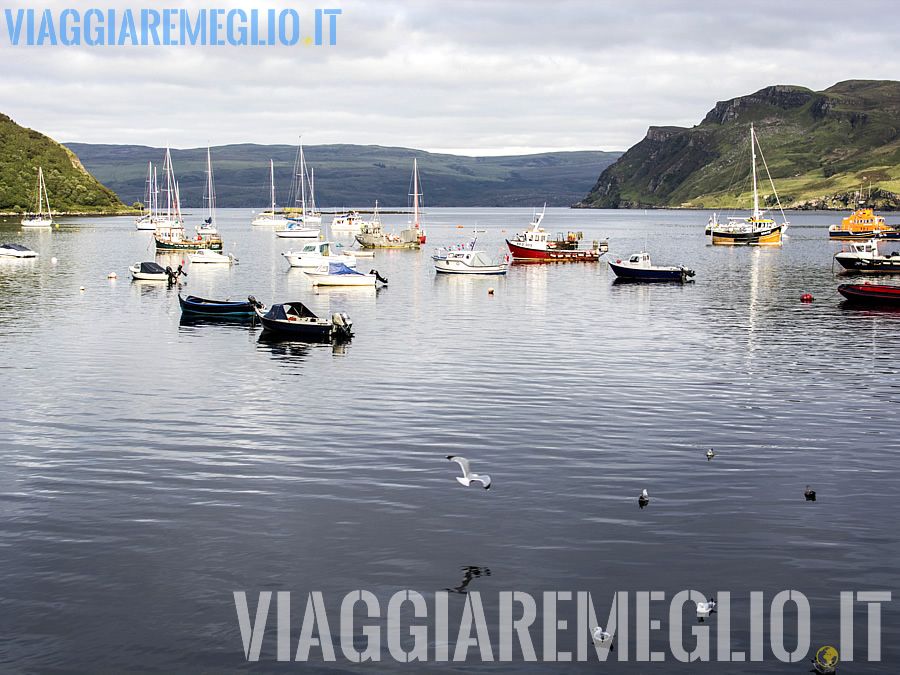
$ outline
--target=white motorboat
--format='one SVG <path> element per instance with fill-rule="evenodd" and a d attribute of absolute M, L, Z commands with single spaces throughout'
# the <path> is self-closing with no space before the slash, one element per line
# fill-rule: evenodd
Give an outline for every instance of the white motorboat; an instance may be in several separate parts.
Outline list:
<path fill-rule="evenodd" d="M 270 159 L 270 173 L 271 195 L 271 209 L 262 212 L 251 221 L 252 225 L 260 225 L 283 226 L 287 224 L 286 219 L 276 213 L 274 178 L 274 161 Z"/>
<path fill-rule="evenodd" d="M 476 237 L 469 244 L 453 247 L 444 247 L 436 249 L 432 257 L 436 271 L 444 273 L 465 274 L 501 275 L 508 272 L 508 255 L 502 261 L 490 261 L 485 251 L 475 250 Z"/>
<path fill-rule="evenodd" d="M 305 244 L 299 251 L 288 251 L 281 253 L 292 267 L 316 269 L 321 265 L 332 262 L 342 262 L 351 268 L 356 268 L 356 256 L 348 252 L 344 253 L 336 252 L 332 247 L 332 242 L 318 241 Z"/>
<path fill-rule="evenodd" d="M 0 247 L 0 257 L 11 258 L 32 258 L 38 255 L 36 252 L 22 245 L 16 244 L 2 244 Z"/>
<path fill-rule="evenodd" d="M 169 267 L 164 268 L 155 262 L 137 262 L 129 268 L 134 280 L 145 281 L 167 281 L 173 284 L 181 274 L 186 276 L 181 265 L 174 271 Z"/>
<path fill-rule="evenodd" d="M 222 264 L 230 264 L 238 260 L 233 254 L 223 254 L 219 252 L 208 249 L 200 249 L 187 255 L 191 264 L 205 263 Z"/>
<path fill-rule="evenodd" d="M 339 232 L 356 233 L 360 232 L 363 226 L 363 220 L 360 214 L 356 211 L 350 211 L 350 212 L 334 216 L 331 223 L 331 228 L 333 232 Z"/>
<path fill-rule="evenodd" d="M 286 225 L 280 225 L 275 228 L 275 233 L 277 237 L 284 238 L 310 238 L 315 239 L 319 237 L 320 230 L 317 228 L 306 227 L 303 223 L 294 221 L 286 221 Z"/>
<path fill-rule="evenodd" d="M 383 278 L 374 269 L 367 274 L 359 272 L 349 267 L 345 264 L 332 262 L 321 265 L 313 271 L 304 270 L 305 274 L 309 276 L 314 286 L 367 286 L 374 287 L 377 280 L 387 284 L 387 280 Z"/>
<path fill-rule="evenodd" d="M 32 215 L 26 215 L 21 221 L 21 225 L 23 229 L 50 229 L 55 224 L 52 218 L 46 184 L 43 176 L 42 167 L 39 167 L 38 186 L 36 209 L 36 214 Z"/>

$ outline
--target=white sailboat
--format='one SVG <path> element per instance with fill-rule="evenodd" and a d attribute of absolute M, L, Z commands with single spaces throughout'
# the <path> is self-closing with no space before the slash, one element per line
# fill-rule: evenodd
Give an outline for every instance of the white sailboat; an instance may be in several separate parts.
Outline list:
<path fill-rule="evenodd" d="M 316 217 L 308 213 L 306 201 L 306 170 L 301 140 L 299 150 L 297 168 L 300 210 L 299 214 L 293 217 L 287 217 L 287 224 L 276 227 L 275 232 L 276 236 L 283 238 L 319 238 L 319 228 L 308 226 Z M 320 213 L 317 217 L 317 222 L 322 222 Z"/>
<path fill-rule="evenodd" d="M 22 228 L 35 229 L 51 229 L 54 224 L 50 208 L 49 199 L 43 174 L 42 167 L 39 167 L 37 203 L 36 215 L 27 215 L 22 219 L 21 224 Z"/>
<path fill-rule="evenodd" d="M 287 224 L 285 218 L 276 214 L 274 175 L 274 162 L 270 158 L 270 174 L 271 196 L 271 206 L 270 210 L 263 211 L 256 217 L 252 221 L 252 225 L 267 225 L 282 226 Z"/>
<path fill-rule="evenodd" d="M 209 235 L 218 234 L 216 219 L 215 193 L 209 146 L 207 147 L 207 184 L 206 188 L 207 212 L 207 216 L 201 225 L 195 226 L 199 235 Z"/>
<path fill-rule="evenodd" d="M 308 223 L 317 224 L 322 222 L 322 214 L 316 209 L 314 186 L 314 168 L 310 168 L 310 208 L 308 213 L 304 217 L 304 222 Z"/>
<path fill-rule="evenodd" d="M 419 176 L 417 166 L 417 158 L 414 158 L 414 167 L 412 179 L 413 183 L 413 191 L 409 196 L 413 198 L 414 212 L 414 219 L 409 228 L 410 234 L 416 238 L 419 244 L 424 244 L 426 240 L 426 235 L 424 229 L 420 226 L 419 217 L 419 206 L 423 195 L 419 190 Z"/>
<path fill-rule="evenodd" d="M 148 167 L 147 188 L 145 192 L 145 203 L 147 207 L 147 213 L 142 212 L 140 216 L 133 220 L 137 230 L 152 230 L 156 229 L 153 205 L 154 196 L 157 191 L 154 182 L 154 171 L 151 160 Z"/>

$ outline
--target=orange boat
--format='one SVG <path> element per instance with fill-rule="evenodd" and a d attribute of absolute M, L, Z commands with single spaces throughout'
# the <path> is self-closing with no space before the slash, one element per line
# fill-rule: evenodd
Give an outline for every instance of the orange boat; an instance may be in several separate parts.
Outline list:
<path fill-rule="evenodd" d="M 829 230 L 829 238 L 840 240 L 851 240 L 881 238 L 888 239 L 900 239 L 900 230 L 886 225 L 884 216 L 876 216 L 872 208 L 860 208 L 842 220 L 841 225 L 830 225 Z"/>

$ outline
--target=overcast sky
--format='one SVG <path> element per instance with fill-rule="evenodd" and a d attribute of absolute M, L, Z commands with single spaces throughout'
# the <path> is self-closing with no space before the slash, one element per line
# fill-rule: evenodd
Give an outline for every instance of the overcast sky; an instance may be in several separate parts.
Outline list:
<path fill-rule="evenodd" d="M 732 0 L 412 1 L 305 0 L 261 2 L 158 2 L 46 0 L 41 3 L 3 2 L 0 13 L 0 112 L 59 141 L 189 147 L 243 142 L 293 144 L 302 133 L 304 144 L 349 143 L 394 146 L 475 155 L 517 154 L 555 150 L 625 150 L 643 138 L 649 125 L 696 125 L 717 101 L 747 94 L 771 84 L 793 84 L 821 90 L 845 79 L 897 79 L 900 75 L 900 1 L 857 1 Z M 63 10 L 117 9 L 119 19 L 127 7 L 139 18 L 141 9 L 185 9 L 196 18 L 199 8 L 254 9 L 297 10 L 300 36 L 313 36 L 315 8 L 337 8 L 336 45 L 328 45 L 328 17 L 324 18 L 323 46 L 52 46 L 25 46 L 24 27 L 19 46 L 12 46 L 5 10 L 34 9 L 38 17 L 48 8 L 57 23 Z"/>

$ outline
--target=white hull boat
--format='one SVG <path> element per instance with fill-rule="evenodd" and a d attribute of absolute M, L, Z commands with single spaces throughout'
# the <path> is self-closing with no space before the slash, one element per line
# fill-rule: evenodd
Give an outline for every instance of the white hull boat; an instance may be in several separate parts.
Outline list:
<path fill-rule="evenodd" d="M 208 249 L 202 249 L 188 254 L 188 258 L 192 265 L 201 263 L 206 264 L 230 264 L 238 260 L 233 254 L 224 254 Z"/>
<path fill-rule="evenodd" d="M 54 224 L 52 217 L 46 185 L 43 175 L 42 167 L 39 167 L 37 206 L 37 213 L 32 216 L 25 216 L 21 221 L 21 227 L 24 229 L 51 229 Z"/>
<path fill-rule="evenodd" d="M 291 267 L 315 269 L 322 265 L 332 262 L 341 262 L 352 269 L 356 268 L 357 261 L 355 255 L 348 253 L 337 253 L 331 248 L 332 242 L 321 241 L 306 244 L 300 251 L 288 251 L 281 253 Z"/>
<path fill-rule="evenodd" d="M 438 249 L 433 257 L 435 270 L 442 273 L 463 274 L 498 275 L 506 274 L 508 270 L 508 261 L 496 262 L 489 259 L 484 251 L 478 251 L 468 247 L 459 249 Z"/>
<path fill-rule="evenodd" d="M 286 225 L 276 227 L 275 232 L 276 236 L 280 238 L 296 238 L 317 239 L 320 233 L 320 229 L 306 227 L 301 223 L 289 221 Z"/>
<path fill-rule="evenodd" d="M 367 274 L 359 272 L 342 263 L 328 263 L 320 266 L 314 271 L 303 271 L 310 278 L 314 286 L 365 286 L 374 287 L 379 280 L 386 283 L 374 270 Z"/>
<path fill-rule="evenodd" d="M 17 244 L 4 244 L 0 246 L 0 258 L 32 258 L 38 255 L 36 252 L 24 246 Z"/>
<path fill-rule="evenodd" d="M 252 225 L 287 226 L 287 220 L 282 216 L 276 214 L 274 178 L 274 161 L 270 159 L 270 174 L 271 196 L 271 208 L 262 212 L 251 221 Z"/>

